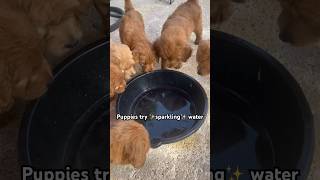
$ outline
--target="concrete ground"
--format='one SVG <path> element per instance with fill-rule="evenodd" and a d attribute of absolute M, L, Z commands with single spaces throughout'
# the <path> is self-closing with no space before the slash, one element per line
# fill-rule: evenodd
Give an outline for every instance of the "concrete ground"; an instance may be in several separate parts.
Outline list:
<path fill-rule="evenodd" d="M 22 119 L 25 106 L 25 102 L 18 102 L 13 109 L 8 112 L 4 114 L 0 114 L 0 180 L 16 180 L 20 179 L 20 167 L 18 161 L 18 150 L 17 146 L 18 136 L 19 131 L 20 123 Z M 101 38 L 98 30 L 100 26 L 101 22 L 98 20 L 100 19 L 95 9 L 91 8 L 87 15 L 81 17 L 82 28 L 84 36 L 80 43 L 81 44 L 66 56 L 67 56 L 73 53 L 87 45 Z M 62 61 L 65 57 L 61 57 L 58 61 Z"/>
<path fill-rule="evenodd" d="M 279 16 L 280 10 L 280 4 L 275 0 L 272 1 L 268 0 L 261 0 L 257 1 L 253 0 L 249 0 L 243 4 L 234 4 L 234 12 L 231 18 L 220 26 L 214 28 L 240 37 L 260 47 L 268 52 L 281 62 L 297 80 L 302 88 L 311 107 L 314 116 L 315 132 L 316 139 L 315 144 L 315 151 L 313 163 L 309 178 L 309 180 L 316 180 L 320 179 L 320 80 L 319 82 L 320 74 L 320 46 L 316 45 L 300 48 L 296 48 L 284 43 L 279 40 L 278 35 L 277 17 Z"/>
<path fill-rule="evenodd" d="M 139 179 L 148 180 L 155 179 L 159 180 L 164 179 L 169 179 L 201 180 L 208 179 L 209 175 L 210 159 L 210 110 L 208 116 L 201 128 L 196 133 L 182 141 L 157 148 L 150 151 L 144 167 L 140 169 L 135 169 L 131 166 L 111 166 L 111 180 L 117 180 Z M 173 12 L 175 8 L 186 0 L 175 0 L 173 4 L 168 4 L 169 0 L 133 0 L 134 6 L 144 17 L 146 33 L 151 41 L 153 41 L 160 36 L 160 32 L 163 24 L 168 16 Z M 200 82 L 207 94 L 210 102 L 210 77 L 201 77 L 197 75 L 195 54 L 198 46 L 193 45 L 193 55 L 183 66 L 179 71 L 183 72 L 190 75 Z M 204 28 L 203 35 L 204 39 L 210 39 L 210 22 L 209 18 L 210 10 L 210 0 L 200 0 L 203 11 L 203 24 Z M 123 9 L 123 0 L 111 1 L 111 6 L 119 7 Z M 118 30 L 111 33 L 111 39 L 116 42 L 120 42 Z M 195 37 L 193 34 L 192 41 L 194 41 Z"/>

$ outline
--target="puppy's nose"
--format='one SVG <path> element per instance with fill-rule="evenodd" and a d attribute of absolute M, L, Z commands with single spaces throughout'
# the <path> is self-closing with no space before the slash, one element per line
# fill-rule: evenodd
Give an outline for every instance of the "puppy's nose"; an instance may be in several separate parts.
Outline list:
<path fill-rule="evenodd" d="M 76 47 L 79 43 L 79 40 L 76 40 L 70 43 L 65 45 L 65 48 L 71 49 Z"/>
<path fill-rule="evenodd" d="M 287 33 L 281 32 L 279 35 L 279 39 L 284 42 L 291 43 L 292 42 L 292 38 L 290 37 L 289 33 Z"/>

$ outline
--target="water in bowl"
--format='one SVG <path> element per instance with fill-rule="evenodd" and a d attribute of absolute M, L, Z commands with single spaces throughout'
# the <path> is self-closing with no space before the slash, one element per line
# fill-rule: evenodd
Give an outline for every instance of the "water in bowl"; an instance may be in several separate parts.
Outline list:
<path fill-rule="evenodd" d="M 257 114 L 256 110 L 252 110 L 253 105 L 249 104 L 245 99 L 232 90 L 226 89 L 217 85 L 214 92 L 215 98 L 215 105 L 213 113 L 214 120 L 213 121 L 213 150 L 211 150 L 213 154 L 212 164 L 215 169 L 223 169 L 240 167 L 242 170 L 253 169 L 263 169 L 272 168 L 275 163 L 275 155 L 272 142 L 268 132 L 259 118 Z"/>
<path fill-rule="evenodd" d="M 144 95 L 140 96 L 133 108 L 135 115 L 148 115 L 148 121 L 140 121 L 146 126 L 150 133 L 151 139 L 164 139 L 177 136 L 177 135 L 181 134 L 192 127 L 197 122 L 194 120 L 189 120 L 187 115 L 196 115 L 196 111 L 195 104 L 191 100 L 188 95 L 188 94 L 178 89 L 172 88 L 160 88 L 148 91 Z M 153 120 L 151 115 L 170 115 L 163 120 L 157 120 L 153 116 Z"/>

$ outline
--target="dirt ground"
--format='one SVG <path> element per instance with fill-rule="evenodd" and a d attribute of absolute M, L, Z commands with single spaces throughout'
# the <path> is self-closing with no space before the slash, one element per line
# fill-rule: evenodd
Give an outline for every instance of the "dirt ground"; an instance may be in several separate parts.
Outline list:
<path fill-rule="evenodd" d="M 240 37 L 248 41 L 265 50 L 277 59 L 283 64 L 296 79 L 302 88 L 311 107 L 314 116 L 315 134 L 316 138 L 315 143 L 315 150 L 313 163 L 308 180 L 316 180 L 320 179 L 320 123 L 320 80 L 319 82 L 320 74 L 320 48 L 319 44 L 307 47 L 299 48 L 293 47 L 280 41 L 278 37 L 278 33 L 279 31 L 277 23 L 277 18 L 280 13 L 280 4 L 275 0 L 261 0 L 257 1 L 253 0 L 247 0 L 247 2 L 243 4 L 233 4 L 235 12 L 227 22 L 216 28 L 217 29 Z"/>
<path fill-rule="evenodd" d="M 201 128 L 196 133 L 182 141 L 168 145 L 164 145 L 149 152 L 147 160 L 143 168 L 139 169 L 135 169 L 131 166 L 111 166 L 111 180 L 124 180 L 135 179 L 139 180 L 164 179 L 171 179 L 200 180 L 208 179 L 209 175 L 210 161 L 210 112 L 209 110 L 207 118 Z M 167 18 L 174 10 L 179 5 L 186 0 L 176 0 L 170 5 L 168 0 L 133 0 L 135 8 L 143 15 L 145 24 L 146 33 L 150 40 L 153 41 L 160 36 L 160 32 L 163 24 Z M 193 44 L 195 37 L 193 34 L 191 42 L 193 49 L 193 55 L 183 66 L 179 71 L 183 72 L 195 78 L 204 88 L 207 94 L 210 104 L 210 76 L 202 77 L 197 75 L 195 54 L 197 49 L 197 46 Z M 200 0 L 203 12 L 203 39 L 210 39 L 210 5 L 210 0 Z M 119 0 L 117 1 L 111 1 L 111 6 L 115 6 L 124 9 L 124 0 Z M 120 42 L 118 30 L 111 33 L 111 41 Z"/>
<path fill-rule="evenodd" d="M 25 104 L 24 102 L 18 102 L 15 106 L 10 112 L 0 115 L 0 121 L 3 122 L 5 121 L 9 123 L 4 126 L 4 127 L 0 125 L 0 180 L 16 180 L 20 179 L 20 167 L 18 163 L 18 152 L 17 145 L 19 129 L 21 120 L 23 115 Z M 67 55 L 71 54 L 82 48 L 88 44 L 93 42 L 101 38 L 101 36 L 98 36 L 98 30 L 100 25 L 99 16 L 93 8 L 88 12 L 88 15 L 82 17 L 81 20 L 84 36 L 79 46 Z M 64 57 L 61 58 L 63 61 Z"/>

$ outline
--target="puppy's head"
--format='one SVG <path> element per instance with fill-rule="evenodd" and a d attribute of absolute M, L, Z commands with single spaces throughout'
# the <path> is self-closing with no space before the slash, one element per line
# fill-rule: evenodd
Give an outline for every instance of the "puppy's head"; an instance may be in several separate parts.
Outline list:
<path fill-rule="evenodd" d="M 284 1 L 280 1 L 283 9 L 278 19 L 278 23 L 280 30 L 279 38 L 283 41 L 297 46 L 301 46 L 316 42 L 320 39 L 320 10 L 319 12 L 320 6 L 320 2 L 316 0 L 307 0 L 303 1 L 291 0 Z"/>
<path fill-rule="evenodd" d="M 83 34 L 81 30 L 80 23 L 77 17 L 73 15 L 69 15 L 57 23 L 55 23 L 48 25 L 43 29 L 38 29 L 40 34 L 43 36 L 46 42 L 46 52 L 48 56 L 59 57 L 60 57 L 66 54 L 78 46 Z"/>
<path fill-rule="evenodd" d="M 39 35 L 45 39 L 47 45 L 46 53 L 50 56 L 56 57 L 60 57 L 64 55 L 76 46 L 79 42 L 82 36 L 82 32 L 80 28 L 80 23 L 77 18 L 78 13 L 77 11 L 80 6 L 80 2 L 77 0 L 53 0 L 49 1 L 35 0 L 27 0 L 22 2 L 23 5 L 36 28 Z"/>
<path fill-rule="evenodd" d="M 146 46 L 139 47 L 139 49 L 136 49 L 132 51 L 135 61 L 138 63 L 142 66 L 144 72 L 150 72 L 154 70 L 155 69 L 155 65 L 157 61 L 157 56 L 156 58 L 155 52 L 151 44 L 147 44 Z M 137 53 L 135 52 L 138 51 Z"/>
<path fill-rule="evenodd" d="M 113 63 L 110 63 L 110 97 L 112 97 L 123 92 L 125 89 L 126 83 L 125 79 L 125 75 L 118 66 Z"/>
<path fill-rule="evenodd" d="M 133 57 L 133 53 L 128 46 L 124 44 L 110 42 L 110 61 L 119 67 L 123 72 L 125 76 L 125 79 L 128 80 L 136 73 L 134 66 L 136 63 Z"/>
<path fill-rule="evenodd" d="M 161 38 L 157 40 L 156 40 L 154 44 L 154 47 L 156 51 L 158 56 L 161 57 L 162 61 L 162 67 L 165 68 L 174 68 L 178 69 L 182 66 L 181 62 L 185 62 L 189 59 L 192 54 L 192 49 L 184 40 L 174 39 L 175 38 L 163 40 Z"/>
<path fill-rule="evenodd" d="M 117 123 L 117 125 L 111 128 L 110 151 L 111 163 L 116 164 L 132 164 L 135 168 L 139 168 L 143 166 L 145 162 L 147 154 L 150 148 L 150 144 L 149 135 L 146 129 L 140 124 L 132 120 L 128 121 Z"/>

